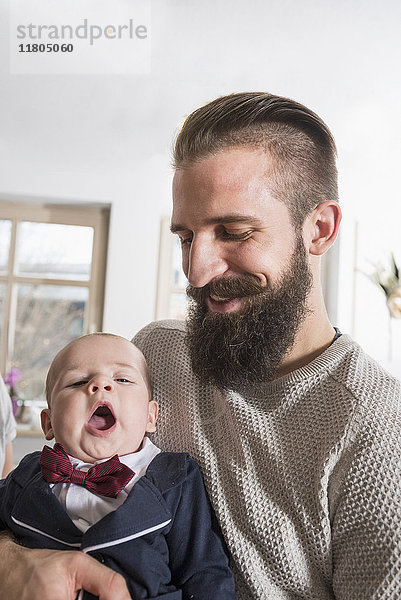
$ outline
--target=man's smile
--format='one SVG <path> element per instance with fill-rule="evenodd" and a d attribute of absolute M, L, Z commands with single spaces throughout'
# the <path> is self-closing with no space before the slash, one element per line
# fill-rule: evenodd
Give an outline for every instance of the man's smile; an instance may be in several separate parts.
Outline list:
<path fill-rule="evenodd" d="M 234 312 L 238 311 L 241 307 L 243 302 L 243 298 L 221 298 L 211 293 L 206 299 L 206 303 L 209 310 L 213 312 L 218 312 L 223 313 Z"/>
<path fill-rule="evenodd" d="M 265 289 L 254 275 L 249 274 L 245 274 L 240 276 L 226 278 L 222 278 L 214 280 L 202 288 L 198 288 L 189 285 L 187 288 L 187 295 L 200 305 L 205 305 L 210 312 L 219 313 L 235 313 L 243 310 L 245 306 L 249 303 L 249 299 L 256 296 L 265 291 Z"/>

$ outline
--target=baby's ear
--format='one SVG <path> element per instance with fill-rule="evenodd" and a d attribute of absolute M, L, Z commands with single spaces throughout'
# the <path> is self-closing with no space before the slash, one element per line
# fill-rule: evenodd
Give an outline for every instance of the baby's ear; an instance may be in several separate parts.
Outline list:
<path fill-rule="evenodd" d="M 149 402 L 148 409 L 148 420 L 147 424 L 146 431 L 147 432 L 151 433 L 156 431 L 156 423 L 158 412 L 158 404 L 156 401 L 152 400 Z"/>
<path fill-rule="evenodd" d="M 47 440 L 50 440 L 54 438 L 54 433 L 52 428 L 51 419 L 51 413 L 50 409 L 43 409 L 41 412 L 41 426 Z"/>

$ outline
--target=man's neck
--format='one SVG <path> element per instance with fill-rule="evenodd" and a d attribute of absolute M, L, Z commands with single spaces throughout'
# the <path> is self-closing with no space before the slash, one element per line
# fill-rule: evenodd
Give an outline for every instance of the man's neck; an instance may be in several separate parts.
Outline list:
<path fill-rule="evenodd" d="M 287 374 L 309 364 L 330 346 L 336 334 L 336 332 L 329 320 L 326 310 L 323 305 L 322 310 L 310 313 L 305 319 L 298 331 L 295 338 L 294 344 L 284 358 L 277 373 L 277 378 Z"/>

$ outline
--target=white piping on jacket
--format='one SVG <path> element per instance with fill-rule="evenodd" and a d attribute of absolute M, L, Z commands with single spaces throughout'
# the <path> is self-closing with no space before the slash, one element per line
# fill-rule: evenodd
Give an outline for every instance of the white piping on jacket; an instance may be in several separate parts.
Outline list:
<path fill-rule="evenodd" d="M 79 543 L 69 543 L 59 539 L 29 525 L 25 523 L 18 520 L 12 516 L 12 520 L 17 524 L 32 531 L 40 534 L 55 541 L 67 546 L 72 547 L 78 548 L 82 545 Z"/>
<path fill-rule="evenodd" d="M 108 542 L 87 547 L 82 549 L 83 552 L 86 553 L 103 548 L 109 547 L 124 543 L 133 539 L 141 537 L 149 533 L 151 533 L 168 525 L 172 521 L 169 518 L 167 521 L 151 527 L 147 529 L 131 535 L 129 536 Z"/>

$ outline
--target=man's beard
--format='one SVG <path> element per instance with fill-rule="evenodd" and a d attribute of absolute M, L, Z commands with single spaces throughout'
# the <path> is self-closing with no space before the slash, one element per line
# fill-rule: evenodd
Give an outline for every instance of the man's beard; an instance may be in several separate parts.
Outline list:
<path fill-rule="evenodd" d="M 307 260 L 307 254 L 301 236 L 298 232 L 296 240 L 296 246 L 287 268 L 278 283 L 274 285 L 262 286 L 258 278 L 250 274 L 214 280 L 202 288 L 187 287 L 187 294 L 191 299 L 187 323 L 187 340 L 193 371 L 202 382 L 210 382 L 224 389 L 236 389 L 274 379 L 286 353 L 292 348 L 299 327 L 309 311 L 307 307 L 307 298 L 312 285 L 312 276 Z M 222 313 L 209 311 L 205 302 L 209 294 L 226 299 L 243 298 L 240 312 Z"/>

